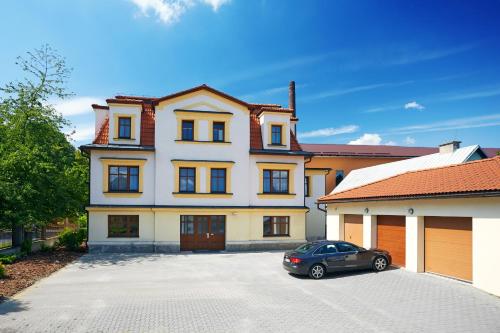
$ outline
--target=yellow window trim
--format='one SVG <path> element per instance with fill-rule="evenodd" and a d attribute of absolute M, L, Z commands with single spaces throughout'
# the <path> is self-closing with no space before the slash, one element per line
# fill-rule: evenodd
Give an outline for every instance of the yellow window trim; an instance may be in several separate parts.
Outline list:
<path fill-rule="evenodd" d="M 132 141 L 136 140 L 135 125 L 136 115 L 134 114 L 113 113 L 114 129 L 114 133 L 113 140 L 116 141 Z M 119 118 L 131 118 L 131 137 L 130 139 L 126 138 L 119 138 Z"/>
<path fill-rule="evenodd" d="M 286 136 L 287 130 L 287 124 L 282 122 L 268 122 L 268 140 L 267 145 L 270 146 L 276 146 L 276 144 L 272 144 L 272 126 L 281 126 L 281 145 L 287 146 L 287 134 Z"/>
<path fill-rule="evenodd" d="M 213 139 L 213 122 L 223 122 L 225 126 L 224 130 L 225 138 L 225 142 L 230 142 L 230 121 L 233 114 L 216 114 L 203 111 L 193 112 L 197 110 L 193 110 L 191 111 L 176 111 L 177 127 L 177 135 L 176 142 L 189 143 L 212 143 Z M 182 140 L 182 121 L 193 121 L 194 125 L 194 141 Z M 199 127 L 200 121 L 208 121 L 208 141 L 199 141 Z"/>
<path fill-rule="evenodd" d="M 189 161 L 173 160 L 172 163 L 174 167 L 174 196 L 183 197 L 192 197 L 197 194 L 201 194 L 201 197 L 210 198 L 210 182 L 211 181 L 210 172 L 211 168 L 226 168 L 226 191 L 228 195 L 232 195 L 231 178 L 231 170 L 235 162 L 219 161 Z M 196 176 L 195 193 L 179 193 L 179 169 L 183 167 L 195 168 L 196 172 Z M 200 178 L 202 168 L 205 168 L 206 172 L 205 176 L 206 182 L 205 192 L 201 192 L 201 187 Z M 214 197 L 221 197 L 221 194 L 214 194 Z"/>
<path fill-rule="evenodd" d="M 102 180 L 102 184 L 103 192 L 105 196 L 114 197 L 138 197 L 142 195 L 143 190 L 144 166 L 147 160 L 143 159 L 133 159 L 111 158 L 100 158 L 103 167 Z M 109 165 L 124 166 L 139 166 L 139 192 L 123 193 L 115 193 L 109 192 Z"/>
<path fill-rule="evenodd" d="M 291 199 L 295 197 L 296 195 L 295 193 L 283 194 L 274 194 L 262 193 L 258 193 L 257 196 L 261 199 Z"/>
<path fill-rule="evenodd" d="M 294 174 L 297 164 L 295 163 L 284 163 L 262 162 L 257 162 L 257 166 L 259 169 L 259 191 L 258 195 L 260 198 L 264 198 L 263 196 L 269 194 L 263 194 L 263 180 L 264 182 L 263 173 L 264 169 L 277 170 L 285 170 L 289 171 L 289 190 L 290 194 L 284 194 L 287 198 L 291 198 L 296 195 L 292 193 L 296 192 L 295 191 L 295 185 Z M 274 194 L 270 194 L 270 198 L 277 198 L 278 195 Z"/>

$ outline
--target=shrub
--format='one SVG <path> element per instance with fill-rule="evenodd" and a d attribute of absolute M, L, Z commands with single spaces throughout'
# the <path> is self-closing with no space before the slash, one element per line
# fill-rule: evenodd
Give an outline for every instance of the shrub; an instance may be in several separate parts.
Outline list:
<path fill-rule="evenodd" d="M 5 269 L 4 265 L 1 262 L 0 265 L 0 279 L 4 278 L 6 276 Z"/>
<path fill-rule="evenodd" d="M 10 264 L 14 263 L 17 259 L 18 258 L 16 254 L 12 254 L 10 255 L 1 255 L 0 258 L 0 264 Z"/>
<path fill-rule="evenodd" d="M 32 251 L 32 239 L 28 238 L 23 241 L 21 245 L 21 252 L 23 253 L 30 254 Z"/>
<path fill-rule="evenodd" d="M 85 239 L 86 235 L 86 230 L 84 229 L 73 230 L 69 229 L 65 229 L 59 236 L 58 239 L 59 245 L 64 247 L 70 250 L 78 250 Z"/>
<path fill-rule="evenodd" d="M 40 248 L 40 251 L 44 253 L 52 252 L 54 249 L 54 247 L 52 246 L 47 245 L 43 243 L 42 244 Z"/>

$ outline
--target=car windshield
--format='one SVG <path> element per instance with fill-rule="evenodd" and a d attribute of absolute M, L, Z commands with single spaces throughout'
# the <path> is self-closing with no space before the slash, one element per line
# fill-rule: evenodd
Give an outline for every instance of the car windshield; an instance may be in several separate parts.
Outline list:
<path fill-rule="evenodd" d="M 307 243 L 305 244 L 304 244 L 295 249 L 296 252 L 305 253 L 307 252 L 315 246 L 315 244 L 311 243 Z"/>

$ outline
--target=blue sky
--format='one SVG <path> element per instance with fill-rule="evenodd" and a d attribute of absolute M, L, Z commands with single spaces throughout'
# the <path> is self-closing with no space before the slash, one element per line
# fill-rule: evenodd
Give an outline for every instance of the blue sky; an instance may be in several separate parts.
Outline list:
<path fill-rule="evenodd" d="M 417 146 L 434 146 L 452 139 L 462 140 L 464 144 L 479 144 L 484 147 L 500 147 L 500 2 L 496 1 L 337 1 L 155 0 L 115 0 L 29 1 L 3 1 L 0 16 L 2 43 L 0 55 L 0 84 L 20 77 L 14 63 L 16 57 L 46 42 L 57 49 L 74 69 L 68 88 L 76 95 L 65 103 L 54 102 L 73 124 L 75 144 L 89 143 L 93 135 L 93 117 L 90 104 L 120 93 L 161 96 L 204 83 L 250 102 L 287 104 L 289 80 L 295 80 L 297 85 L 297 112 L 300 119 L 298 129 L 301 142 L 389 144 Z"/>

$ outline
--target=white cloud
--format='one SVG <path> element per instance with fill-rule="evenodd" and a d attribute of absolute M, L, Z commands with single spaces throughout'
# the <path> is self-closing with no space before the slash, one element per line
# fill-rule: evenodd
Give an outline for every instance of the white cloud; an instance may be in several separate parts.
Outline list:
<path fill-rule="evenodd" d="M 413 101 L 405 104 L 404 107 L 406 109 L 411 109 L 422 110 L 426 108 L 424 106 L 420 104 L 415 101 Z"/>
<path fill-rule="evenodd" d="M 87 96 L 82 96 L 63 100 L 59 100 L 49 101 L 49 104 L 53 105 L 56 110 L 64 116 L 72 116 L 79 115 L 87 113 L 92 114 L 92 109 L 91 104 L 97 104 L 105 102 L 103 98 Z"/>
<path fill-rule="evenodd" d="M 375 134 L 365 133 L 359 138 L 355 140 L 349 142 L 348 144 L 355 145 L 377 145 L 381 144 L 382 140 L 381 136 L 379 134 Z"/>
<path fill-rule="evenodd" d="M 462 129 L 477 128 L 487 127 L 500 126 L 500 113 L 494 114 L 472 117 L 451 119 L 447 120 L 424 124 L 415 125 L 396 128 L 389 132 L 391 134 L 406 134 L 430 132 L 436 132 L 441 131 Z"/>
<path fill-rule="evenodd" d="M 95 131 L 95 126 L 91 125 L 93 126 L 78 126 L 69 130 L 66 131 L 66 134 L 70 136 L 71 139 L 77 142 L 82 141 L 90 141 L 94 139 Z"/>
<path fill-rule="evenodd" d="M 388 141 L 384 143 L 384 145 L 393 146 L 397 145 L 398 144 L 394 141 Z"/>
<path fill-rule="evenodd" d="M 382 83 L 366 85 L 356 86 L 348 88 L 341 89 L 337 89 L 321 92 L 317 94 L 306 96 L 302 98 L 303 101 L 307 101 L 321 99 L 331 97 L 343 96 L 344 95 L 351 94 L 359 92 L 368 91 L 381 88 L 390 87 L 401 86 L 413 83 L 415 81 L 403 81 L 405 82 L 387 83 Z"/>
<path fill-rule="evenodd" d="M 405 139 L 405 144 L 410 145 L 412 145 L 416 143 L 416 140 L 413 138 L 409 136 L 408 135 Z"/>
<path fill-rule="evenodd" d="M 352 133 L 358 130 L 359 128 L 358 126 L 354 125 L 348 125 L 343 127 L 335 128 L 326 128 L 305 132 L 300 132 L 299 131 L 298 136 L 300 139 L 309 138 L 324 137 L 328 137 L 341 134 Z"/>
<path fill-rule="evenodd" d="M 230 0 L 131 0 L 139 9 L 142 15 L 148 17 L 152 13 L 162 22 L 167 25 L 175 23 L 179 21 L 181 16 L 189 9 L 193 7 L 198 3 L 200 3 L 211 6 L 213 11 L 216 13 L 221 6 L 230 2 Z"/>

